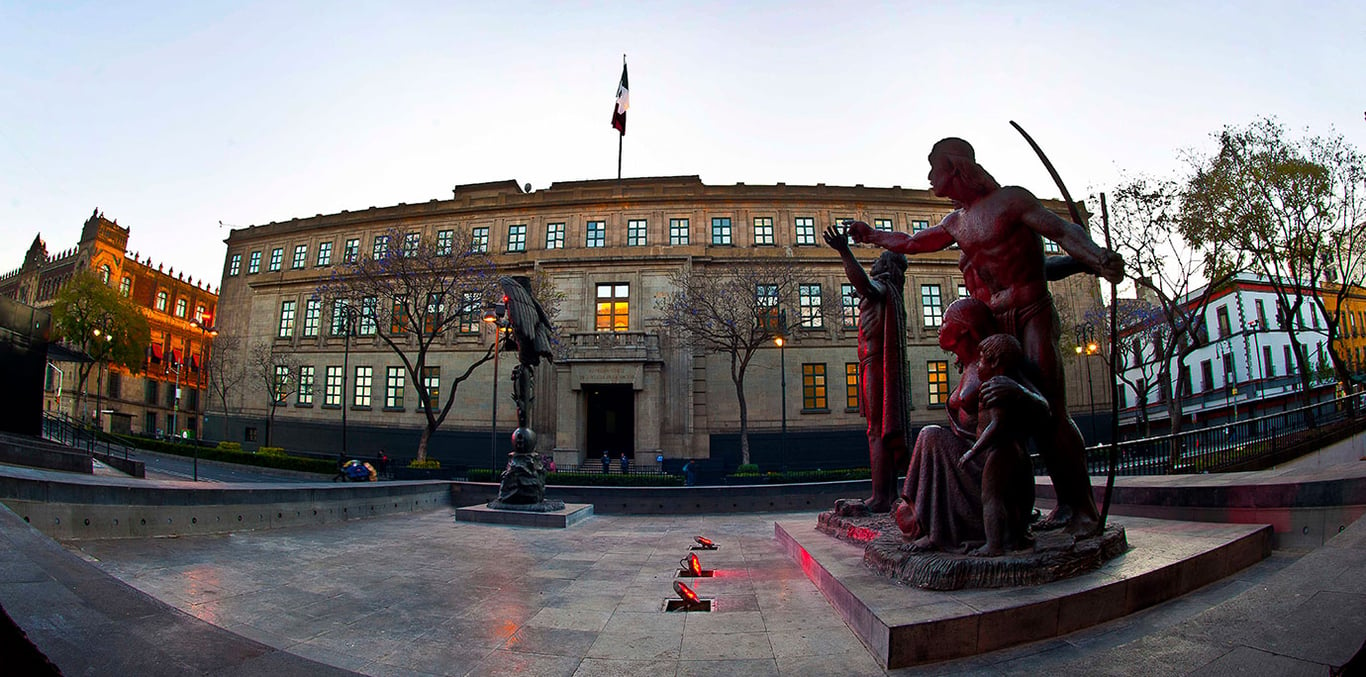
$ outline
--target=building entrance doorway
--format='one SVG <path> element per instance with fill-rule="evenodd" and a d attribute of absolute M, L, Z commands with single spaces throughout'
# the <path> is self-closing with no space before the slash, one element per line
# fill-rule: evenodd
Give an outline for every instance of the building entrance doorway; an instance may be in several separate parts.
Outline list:
<path fill-rule="evenodd" d="M 634 392 L 631 384 L 584 384 L 583 390 L 586 401 L 586 461 L 590 462 L 601 457 L 605 450 L 615 461 L 623 452 L 630 458 L 634 458 Z"/>

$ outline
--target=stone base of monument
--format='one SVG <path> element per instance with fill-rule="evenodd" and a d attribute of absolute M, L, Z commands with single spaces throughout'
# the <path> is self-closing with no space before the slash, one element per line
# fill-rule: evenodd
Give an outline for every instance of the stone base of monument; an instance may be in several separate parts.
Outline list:
<path fill-rule="evenodd" d="M 911 586 L 933 590 L 1036 585 L 1072 577 L 1096 569 L 1128 549 L 1124 527 L 1110 523 L 1103 534 L 1094 537 L 1077 539 L 1059 530 L 1036 532 L 1034 548 L 992 557 L 933 551 L 917 551 L 908 543 L 888 513 L 859 516 L 843 516 L 826 511 L 818 517 L 817 529 L 830 536 L 864 546 L 864 563 L 874 571 Z"/>
<path fill-rule="evenodd" d="M 1270 555 L 1272 531 L 1269 525 L 1255 525 L 1179 522 L 1127 517 L 1122 521 L 1130 549 L 1089 572 L 1049 583 L 1014 587 L 932 590 L 908 586 L 873 570 L 866 562 L 865 543 L 837 539 L 820 532 L 809 520 L 775 522 L 775 537 L 884 667 L 892 669 L 972 656 L 1016 645 L 1056 637 L 1108 621 L 1179 596 L 1230 575 Z"/>
<path fill-rule="evenodd" d="M 489 503 L 457 508 L 456 513 L 456 521 L 548 528 L 567 528 L 585 520 L 593 515 L 593 504 L 567 504 L 557 501 L 560 505 L 559 509 L 510 509 L 506 507 L 492 507 Z M 550 506 L 540 506 L 546 508 Z"/>

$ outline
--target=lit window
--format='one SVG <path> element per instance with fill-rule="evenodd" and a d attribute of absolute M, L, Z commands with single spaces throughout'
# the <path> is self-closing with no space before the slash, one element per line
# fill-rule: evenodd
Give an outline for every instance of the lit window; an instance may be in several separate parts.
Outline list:
<path fill-rule="evenodd" d="M 730 245 L 732 242 L 731 223 L 731 219 L 727 217 L 715 217 L 710 221 L 712 222 L 711 233 L 711 243 L 714 245 Z"/>
<path fill-rule="evenodd" d="M 285 402 L 288 393 L 290 389 L 291 378 L 290 367 L 285 365 L 275 365 L 274 370 L 272 389 L 274 404 L 281 404 Z"/>
<path fill-rule="evenodd" d="M 353 390 L 353 406 L 358 407 L 371 407 L 371 395 L 373 376 L 373 368 L 369 366 L 356 366 Z"/>
<path fill-rule="evenodd" d="M 439 366 L 424 366 L 422 372 L 422 379 L 428 395 L 430 406 L 434 408 L 439 407 L 440 401 L 440 389 L 441 379 Z"/>
<path fill-rule="evenodd" d="M 169 295 L 165 290 L 162 290 L 157 292 L 155 304 L 155 310 L 162 312 L 167 312 Z"/>
<path fill-rule="evenodd" d="M 929 224 L 928 220 L 911 220 L 911 230 L 912 234 L 923 231 L 929 228 Z"/>
<path fill-rule="evenodd" d="M 802 368 L 803 410 L 824 410 L 828 408 L 827 399 L 826 368 L 825 363 L 803 363 Z"/>
<path fill-rule="evenodd" d="M 319 242 L 316 259 L 316 266 L 326 266 L 330 265 L 331 261 L 333 243 L 329 241 L 320 243 Z"/>
<path fill-rule="evenodd" d="M 324 395 L 323 406 L 328 407 L 340 407 L 343 397 L 343 374 L 342 367 L 338 366 L 327 366 L 325 373 Z"/>
<path fill-rule="evenodd" d="M 487 253 L 489 249 L 489 229 L 486 225 L 472 228 L 472 233 L 471 252 L 478 253 Z"/>
<path fill-rule="evenodd" d="M 437 232 L 436 248 L 435 253 L 439 256 L 447 256 L 452 254 L 453 250 L 453 246 L 454 230 L 442 230 Z"/>
<path fill-rule="evenodd" d="M 890 219 L 874 219 L 873 228 L 876 230 L 886 232 L 891 232 L 894 230 L 893 221 Z"/>
<path fill-rule="evenodd" d="M 197 304 L 193 318 L 194 321 L 202 323 L 206 312 L 206 307 L 202 304 Z"/>
<path fill-rule="evenodd" d="M 281 305 L 281 309 L 278 327 L 278 337 L 283 338 L 287 338 L 292 337 L 294 328 L 296 308 L 296 301 L 292 300 L 284 300 Z"/>
<path fill-rule="evenodd" d="M 858 410 L 860 394 L 858 363 L 846 363 L 846 408 L 852 410 Z"/>
<path fill-rule="evenodd" d="M 756 318 L 761 327 L 770 332 L 776 333 L 782 330 L 780 323 L 780 315 L 778 289 L 777 285 L 767 284 L 756 284 L 755 296 Z"/>
<path fill-rule="evenodd" d="M 127 297 L 131 295 L 132 280 L 131 277 L 126 276 L 121 279 L 119 288 L 119 292 L 121 296 Z"/>
<path fill-rule="evenodd" d="M 442 317 L 445 313 L 444 300 L 444 295 L 439 293 L 429 293 L 427 296 L 423 324 L 424 328 L 423 333 L 426 335 L 431 335 L 437 332 L 442 326 Z"/>
<path fill-rule="evenodd" d="M 1062 251 L 1058 244 L 1050 239 L 1043 239 L 1043 252 L 1050 254 L 1060 254 Z"/>
<path fill-rule="evenodd" d="M 175 305 L 175 317 L 185 318 L 188 311 L 188 301 L 184 298 L 178 298 Z"/>
<path fill-rule="evenodd" d="M 292 258 L 291 267 L 293 269 L 300 269 L 306 266 L 307 244 L 300 244 L 295 247 Z"/>
<path fill-rule="evenodd" d="M 635 219 L 633 220 L 628 220 L 627 229 L 627 246 L 645 246 L 647 243 L 647 221 L 643 219 Z"/>
<path fill-rule="evenodd" d="M 596 310 L 595 327 L 597 331 L 619 332 L 628 330 L 629 300 L 629 285 L 622 283 L 598 284 L 596 288 Z"/>
<path fill-rule="evenodd" d="M 353 263 L 357 261 L 359 252 L 359 238 L 346 239 L 343 251 L 343 261 L 347 263 Z"/>
<path fill-rule="evenodd" d="M 383 260 L 388 257 L 389 249 L 389 236 L 387 234 L 375 236 L 372 243 L 372 258 L 375 260 Z"/>
<path fill-rule="evenodd" d="M 510 252 L 521 252 L 526 250 L 526 236 L 527 226 L 523 224 L 510 225 L 508 229 L 508 243 L 507 250 Z"/>
<path fill-rule="evenodd" d="M 479 332 L 482 318 L 482 301 L 481 294 L 477 291 L 464 291 L 462 295 L 458 332 L 464 334 L 471 334 Z"/>
<path fill-rule="evenodd" d="M 404 405 L 405 376 L 403 367 L 391 366 L 386 370 L 385 399 L 384 408 L 389 409 L 401 409 Z"/>
<path fill-rule="evenodd" d="M 546 240 L 546 249 L 563 249 L 565 240 L 565 223 L 547 223 Z"/>
<path fill-rule="evenodd" d="M 770 217 L 756 217 L 753 219 L 754 235 L 754 244 L 759 245 L 774 245 L 774 236 L 773 219 Z"/>
<path fill-rule="evenodd" d="M 949 395 L 948 372 L 948 361 L 927 361 L 928 389 L 928 404 L 933 405 L 942 405 L 947 404 Z"/>
<path fill-rule="evenodd" d="M 802 328 L 815 329 L 823 327 L 822 304 L 822 289 L 820 284 L 799 284 L 799 308 L 801 316 L 801 324 Z"/>
<path fill-rule="evenodd" d="M 259 251 L 255 251 L 250 253 L 247 271 L 248 274 L 255 274 L 259 272 L 262 258 L 262 253 Z"/>
<path fill-rule="evenodd" d="M 390 333 L 395 334 L 401 334 L 405 333 L 409 324 L 410 316 L 406 296 L 398 295 L 393 298 L 391 316 L 391 322 Z"/>
<path fill-rule="evenodd" d="M 671 245 L 686 245 L 690 244 L 690 223 L 688 218 L 674 218 L 670 219 L 669 234 Z"/>
<path fill-rule="evenodd" d="M 282 266 L 284 248 L 274 248 L 271 252 L 268 269 L 271 272 L 276 272 L 281 270 Z"/>
<path fill-rule="evenodd" d="M 937 327 L 942 324 L 943 306 L 940 286 L 936 284 L 921 285 L 922 309 L 925 327 L 930 328 Z"/>
<path fill-rule="evenodd" d="M 858 329 L 859 324 L 859 299 L 855 287 L 851 284 L 845 283 L 841 285 L 841 325 L 843 329 L 850 330 Z"/>
<path fill-rule="evenodd" d="M 311 406 L 313 403 L 314 393 L 315 367 L 311 366 L 299 366 L 298 387 L 296 399 L 296 404 L 300 406 Z"/>
<path fill-rule="evenodd" d="M 303 320 L 302 335 L 305 337 L 317 337 L 320 329 L 321 309 L 322 304 L 321 299 L 311 298 L 306 300 Z"/>
<path fill-rule="evenodd" d="M 605 221 L 588 221 L 586 224 L 586 247 L 593 248 L 600 248 L 605 247 Z"/>
<path fill-rule="evenodd" d="M 969 293 L 966 286 L 962 284 L 958 284 L 956 289 L 958 299 L 962 299 L 969 298 Z"/>
<path fill-rule="evenodd" d="M 816 231 L 813 217 L 797 217 L 794 221 L 797 245 L 816 245 Z"/>
<path fill-rule="evenodd" d="M 240 272 L 242 258 L 241 254 L 233 254 L 230 258 L 228 269 L 228 276 L 237 276 Z"/>

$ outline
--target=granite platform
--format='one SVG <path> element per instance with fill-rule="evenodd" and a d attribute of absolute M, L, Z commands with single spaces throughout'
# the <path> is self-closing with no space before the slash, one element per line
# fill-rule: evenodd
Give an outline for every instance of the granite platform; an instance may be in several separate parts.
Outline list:
<path fill-rule="evenodd" d="M 568 528 L 585 520 L 594 514 L 594 506 L 590 504 L 576 504 L 566 503 L 563 509 L 550 511 L 523 511 L 491 508 L 484 504 L 480 504 L 457 508 L 456 513 L 456 521 L 515 526 L 521 526 L 545 528 Z"/>

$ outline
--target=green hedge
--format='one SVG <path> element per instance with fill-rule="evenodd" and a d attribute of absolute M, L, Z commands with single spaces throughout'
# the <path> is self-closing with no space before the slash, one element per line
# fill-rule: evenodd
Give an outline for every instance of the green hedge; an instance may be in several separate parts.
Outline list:
<path fill-rule="evenodd" d="M 281 454 L 259 454 L 227 448 L 221 445 L 214 448 L 198 447 L 198 458 L 261 467 L 325 474 L 334 474 L 338 471 L 335 462 L 330 460 L 300 457 Z M 130 436 L 115 435 L 116 440 L 127 445 L 152 451 L 188 457 L 196 455 L 196 447 L 192 444 L 176 443 Z"/>
<path fill-rule="evenodd" d="M 548 472 L 547 484 L 567 486 L 682 486 L 685 478 L 675 475 L 663 475 L 603 474 L 599 472 Z M 467 479 L 473 482 L 498 482 L 502 471 L 496 474 L 491 469 L 477 468 L 468 470 Z"/>
<path fill-rule="evenodd" d="M 432 458 L 428 458 L 423 460 L 414 459 L 407 464 L 407 468 L 420 469 L 439 469 L 441 466 L 440 461 Z"/>
<path fill-rule="evenodd" d="M 871 474 L 869 468 L 797 471 L 760 473 L 754 472 L 744 473 L 738 472 L 727 476 L 728 482 L 736 484 L 772 484 L 841 481 L 870 479 Z"/>

